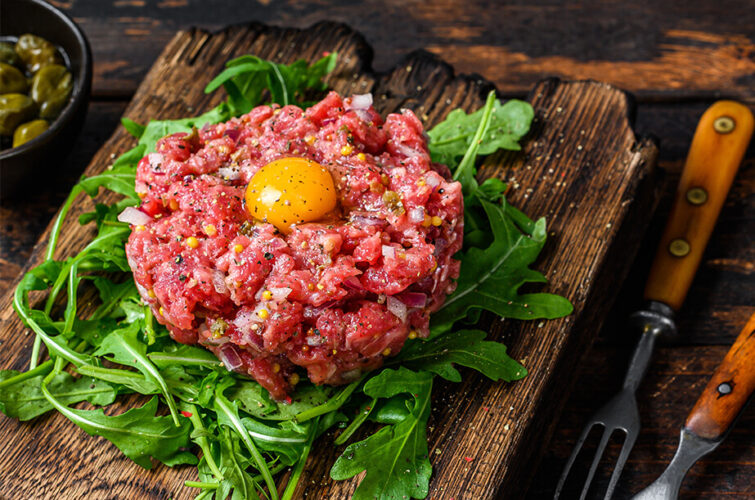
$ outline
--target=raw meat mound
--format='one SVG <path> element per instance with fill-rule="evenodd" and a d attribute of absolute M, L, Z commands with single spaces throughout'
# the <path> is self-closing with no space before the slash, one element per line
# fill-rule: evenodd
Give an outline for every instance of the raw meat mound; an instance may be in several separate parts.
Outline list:
<path fill-rule="evenodd" d="M 157 151 L 144 157 L 137 166 L 136 189 L 142 199 L 143 224 L 134 224 L 126 249 L 140 295 L 176 341 L 188 344 L 199 343 L 216 354 L 230 369 L 251 375 L 277 399 L 284 399 L 299 379 L 297 367 L 304 367 L 310 380 L 317 384 L 341 384 L 355 380 L 362 372 L 379 367 L 386 356 L 398 354 L 406 339 L 428 335 L 429 315 L 441 306 L 459 274 L 459 262 L 451 257 L 462 247 L 463 203 L 460 184 L 451 180 L 447 167 L 431 162 L 422 124 L 410 110 L 388 115 L 385 122 L 373 108 L 369 94 L 345 99 L 334 92 L 306 111 L 294 106 L 261 106 L 240 117 L 188 134 L 175 134 L 159 140 Z M 256 171 L 271 162 L 286 157 L 310 158 L 330 170 L 338 195 L 338 212 L 324 221 L 294 225 L 287 235 L 249 215 L 244 204 L 244 189 Z"/>

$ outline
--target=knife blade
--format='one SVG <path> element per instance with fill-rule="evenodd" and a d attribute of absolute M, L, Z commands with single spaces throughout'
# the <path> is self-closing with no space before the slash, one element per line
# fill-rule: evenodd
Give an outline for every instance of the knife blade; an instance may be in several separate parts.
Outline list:
<path fill-rule="evenodd" d="M 680 434 L 680 441 L 676 453 L 666 469 L 657 480 L 632 498 L 632 500 L 675 500 L 687 472 L 698 459 L 711 452 L 723 441 L 755 391 L 755 313 L 754 313 L 717 369 L 690 413 Z"/>

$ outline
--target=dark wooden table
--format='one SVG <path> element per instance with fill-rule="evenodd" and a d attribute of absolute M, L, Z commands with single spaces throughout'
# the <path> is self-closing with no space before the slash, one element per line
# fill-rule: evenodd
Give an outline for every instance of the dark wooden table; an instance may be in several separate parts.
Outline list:
<path fill-rule="evenodd" d="M 635 338 L 621 326 L 627 313 L 639 306 L 644 277 L 669 208 L 670 199 L 699 115 L 718 98 L 735 98 L 755 107 L 755 4 L 746 0 L 651 2 L 581 2 L 562 7 L 556 2 L 433 1 L 300 1 L 72 0 L 51 2 L 67 11 L 81 25 L 92 45 L 95 58 L 93 96 L 83 134 L 48 186 L 31 189 L 17 200 L 0 200 L 0 292 L 4 291 L 22 268 L 34 243 L 91 157 L 115 128 L 128 101 L 153 60 L 177 29 L 193 25 L 213 29 L 241 21 L 256 20 L 271 24 L 304 27 L 325 19 L 345 22 L 362 33 L 375 50 L 374 68 L 386 71 L 412 50 L 423 48 L 444 58 L 461 72 L 477 73 L 494 82 L 504 95 L 522 97 L 538 79 L 554 75 L 570 79 L 592 78 L 606 81 L 633 92 L 637 99 L 636 130 L 660 139 L 660 166 L 668 171 L 660 206 L 645 238 L 644 250 L 631 266 L 629 281 L 615 285 L 622 288 L 615 310 L 585 362 L 550 445 L 539 464 L 531 463 L 533 480 L 528 498 L 550 498 L 558 475 L 586 418 L 619 388 Z M 736 179 L 678 322 L 683 335 L 681 344 L 659 348 L 639 397 L 643 428 L 619 486 L 621 499 L 651 481 L 670 459 L 677 444 L 678 429 L 713 370 L 755 307 L 755 195 L 755 152 L 751 147 Z M 682 489 L 682 498 L 755 498 L 755 407 L 747 410 L 726 442 L 692 469 Z M 609 445 L 606 462 L 610 463 L 619 453 L 620 439 Z M 605 484 L 611 470 L 604 469 L 598 478 Z"/>

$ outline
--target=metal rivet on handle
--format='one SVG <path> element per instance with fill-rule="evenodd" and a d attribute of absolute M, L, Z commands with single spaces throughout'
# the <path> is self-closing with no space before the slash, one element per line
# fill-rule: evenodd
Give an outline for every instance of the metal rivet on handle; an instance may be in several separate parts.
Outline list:
<path fill-rule="evenodd" d="M 687 255 L 690 251 L 690 245 L 684 238 L 678 238 L 671 241 L 668 248 L 669 252 L 674 256 L 679 257 L 683 257 Z"/>
<path fill-rule="evenodd" d="M 713 124 L 713 127 L 715 131 L 721 134 L 727 134 L 731 132 L 735 129 L 736 125 L 734 119 L 728 116 L 723 116 L 716 119 Z"/>
<path fill-rule="evenodd" d="M 731 393 L 733 389 L 730 383 L 725 382 L 720 384 L 717 388 L 718 393 L 721 395 L 727 395 Z"/>
<path fill-rule="evenodd" d="M 688 202 L 694 205 L 701 205 L 705 203 L 708 199 L 708 195 L 706 190 L 700 187 L 695 187 L 688 190 L 686 194 L 686 198 Z"/>

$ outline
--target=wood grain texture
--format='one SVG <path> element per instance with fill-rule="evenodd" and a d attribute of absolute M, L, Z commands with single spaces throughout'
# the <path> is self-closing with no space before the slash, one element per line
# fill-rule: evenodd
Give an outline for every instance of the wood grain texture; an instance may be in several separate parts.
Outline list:
<path fill-rule="evenodd" d="M 620 282 L 627 269 L 623 262 L 632 259 L 654 204 L 652 168 L 658 150 L 650 140 L 638 140 L 630 127 L 632 104 L 624 93 L 602 83 L 548 81 L 537 86 L 530 97 L 538 117 L 524 153 L 500 155 L 485 167 L 484 175 L 500 175 L 513 185 L 511 200 L 528 214 L 548 216 L 552 236 L 539 266 L 551 280 L 548 290 L 567 296 L 576 305 L 573 317 L 541 323 L 494 322 L 491 333 L 511 346 L 511 353 L 526 364 L 532 373 L 523 381 L 509 385 L 490 383 L 470 374 L 462 384 L 437 387 L 430 438 L 431 459 L 436 469 L 430 495 L 490 498 L 505 492 L 515 495 L 524 491 L 532 466 L 553 428 L 554 416 L 564 402 L 569 379 L 605 317 L 616 289 L 611 280 Z M 268 28 L 261 25 L 237 26 L 213 35 L 195 30 L 179 33 L 165 49 L 124 114 L 140 123 L 151 117 L 168 118 L 201 112 L 222 98 L 218 95 L 206 97 L 200 90 L 226 59 L 246 52 L 286 62 L 301 57 L 313 60 L 325 50 L 340 52 L 339 65 L 329 83 L 342 93 L 373 91 L 381 113 L 409 106 L 430 126 L 454 108 L 476 109 L 490 85 L 478 78 L 455 77 L 451 68 L 425 53 L 414 53 L 388 74 L 375 75 L 369 70 L 369 49 L 362 38 L 341 25 L 321 24 L 308 31 Z M 190 467 L 173 470 L 160 466 L 152 473 L 142 471 L 103 440 L 88 437 L 59 415 L 50 415 L 28 425 L 2 418 L 0 440 L 8 444 L 0 457 L 0 471 L 15 471 L 1 475 L 4 493 L 11 496 L 97 498 L 105 495 L 126 498 L 186 498 L 192 493 L 179 485 L 196 473 Z M 339 498 L 354 490 L 355 481 L 335 485 L 325 479 L 336 450 L 321 439 L 307 467 L 300 489 L 317 498 Z M 9 293 L 0 302 L 3 349 L 2 366 L 19 368 L 26 363 L 31 340 L 9 307 Z M 99 171 L 133 143 L 120 126 L 90 163 L 87 174 Z M 63 231 L 59 247 L 61 255 L 80 249 L 88 233 L 71 222 Z M 82 199 L 72 212 L 71 220 L 88 205 Z M 39 261 L 39 246 L 33 253 L 31 263 Z M 116 412 L 134 401 L 126 401 L 112 409 Z M 463 461 L 462 456 L 475 457 L 472 462 Z"/>
<path fill-rule="evenodd" d="M 304 28 L 324 19 L 346 22 L 365 35 L 370 44 L 381 49 L 376 54 L 375 67 L 385 70 L 397 60 L 418 47 L 427 48 L 464 72 L 483 74 L 504 92 L 524 95 L 540 79 L 553 76 L 571 79 L 595 78 L 635 92 L 644 101 L 670 97 L 709 98 L 723 95 L 751 99 L 755 75 L 755 40 L 752 29 L 755 18 L 751 2 L 738 0 L 702 1 L 677 0 L 661 2 L 646 0 L 631 2 L 584 0 L 578 2 L 469 0 L 435 0 L 431 2 L 392 0 L 335 1 L 307 0 L 267 0 L 232 2 L 225 0 L 114 0 L 53 0 L 79 22 L 92 43 L 95 63 L 94 87 L 95 95 L 131 95 L 163 46 L 177 29 L 200 23 L 204 28 L 217 29 L 231 22 L 255 20 L 271 24 Z"/>

